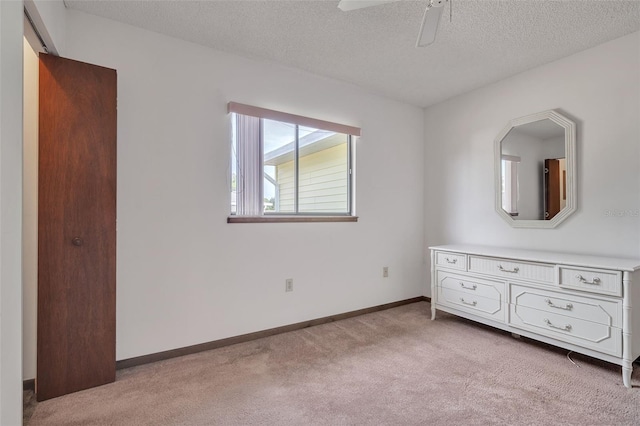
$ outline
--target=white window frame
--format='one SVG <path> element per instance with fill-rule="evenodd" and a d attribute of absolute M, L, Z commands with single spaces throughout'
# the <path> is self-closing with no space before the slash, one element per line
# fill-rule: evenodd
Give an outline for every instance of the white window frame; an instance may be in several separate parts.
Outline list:
<path fill-rule="evenodd" d="M 249 188 L 245 194 L 236 193 L 236 212 L 232 212 L 228 218 L 228 223 L 265 222 L 283 222 L 358 221 L 355 212 L 355 141 L 361 134 L 360 128 L 252 106 L 233 102 L 229 102 L 228 107 L 228 113 L 234 113 L 237 121 L 235 125 L 236 131 L 239 124 L 238 116 L 245 116 L 250 123 L 252 117 L 259 119 L 259 146 L 246 148 L 240 141 L 236 157 L 236 187 Z M 347 199 L 347 211 L 331 213 L 305 212 L 299 212 L 298 197 L 299 193 L 298 170 L 299 126 L 322 130 L 325 130 L 347 135 L 347 184 L 348 188 Z M 288 123 L 295 125 L 295 212 L 265 212 L 263 201 L 264 186 L 263 151 L 263 123 L 264 119 Z M 242 148 L 251 151 L 245 158 L 240 158 Z M 240 197 L 246 197 L 243 201 Z M 252 126 L 256 125 L 255 121 Z"/>

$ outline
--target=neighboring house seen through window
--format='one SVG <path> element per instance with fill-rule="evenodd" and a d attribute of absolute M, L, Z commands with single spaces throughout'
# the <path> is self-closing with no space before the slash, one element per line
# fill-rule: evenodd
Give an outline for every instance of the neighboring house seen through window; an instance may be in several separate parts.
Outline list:
<path fill-rule="evenodd" d="M 360 129 L 289 114 L 233 103 L 229 103 L 232 127 L 231 208 L 231 216 L 242 217 L 337 216 L 351 216 L 353 203 L 353 150 L 354 136 L 360 135 Z"/>

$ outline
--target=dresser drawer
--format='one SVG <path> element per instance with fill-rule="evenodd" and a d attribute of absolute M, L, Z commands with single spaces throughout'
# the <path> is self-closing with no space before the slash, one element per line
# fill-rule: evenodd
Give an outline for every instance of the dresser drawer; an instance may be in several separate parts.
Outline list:
<path fill-rule="evenodd" d="M 437 302 L 440 305 L 446 306 L 477 315 L 483 317 L 492 319 L 500 322 L 504 322 L 504 304 L 499 300 L 470 294 L 449 288 L 439 286 Z"/>
<path fill-rule="evenodd" d="M 621 328 L 622 324 L 622 305 L 620 301 L 604 300 L 593 297 L 569 295 L 551 291 L 512 284 L 510 294 L 510 304 L 536 309 L 540 311 L 552 313 L 609 326 Z"/>
<path fill-rule="evenodd" d="M 544 311 L 521 305 L 510 304 L 509 324 L 513 327 L 522 329 L 600 352 L 615 356 L 622 356 L 622 329 L 581 319 Z"/>
<path fill-rule="evenodd" d="M 474 278 L 443 271 L 438 271 L 437 276 L 437 285 L 449 289 L 458 291 L 473 296 L 477 295 L 482 297 L 496 300 L 501 303 L 505 303 L 505 283 L 501 281 L 493 281 Z"/>
<path fill-rule="evenodd" d="M 492 258 L 476 256 L 469 256 L 469 271 L 479 273 L 510 279 L 528 280 L 551 284 L 555 283 L 554 276 L 554 265 L 547 264 L 516 261 L 512 261 L 498 258 Z"/>
<path fill-rule="evenodd" d="M 467 267 L 467 256 L 464 254 L 459 254 L 448 252 L 436 252 L 435 257 L 435 262 L 437 266 L 451 268 L 466 271 Z"/>
<path fill-rule="evenodd" d="M 621 272 L 617 271 L 603 270 L 561 266 L 560 271 L 559 284 L 561 287 L 602 294 L 617 296 L 622 296 L 622 277 Z"/>

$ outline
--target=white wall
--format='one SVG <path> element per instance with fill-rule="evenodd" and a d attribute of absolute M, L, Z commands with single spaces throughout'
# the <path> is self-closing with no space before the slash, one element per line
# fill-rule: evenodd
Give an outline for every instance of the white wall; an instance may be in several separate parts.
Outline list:
<path fill-rule="evenodd" d="M 24 78 L 23 149 L 23 216 L 22 267 L 23 327 L 23 379 L 30 379 L 36 377 L 36 343 L 37 319 L 36 315 L 37 299 L 37 249 L 38 237 L 37 233 L 38 219 L 37 209 L 38 195 L 38 87 L 39 74 L 38 57 L 25 37 L 24 42 Z"/>
<path fill-rule="evenodd" d="M 635 33 L 529 71 L 431 107 L 425 111 L 425 217 L 426 244 L 465 243 L 631 257 L 640 257 L 640 227 L 638 213 L 640 206 L 640 73 L 640 33 Z M 578 211 L 554 230 L 512 229 L 494 210 L 493 140 L 509 120 L 548 109 L 559 109 L 577 122 Z"/>
<path fill-rule="evenodd" d="M 544 162 L 544 159 L 554 159 L 565 158 L 565 141 L 564 137 L 548 138 L 542 142 L 544 146 L 543 150 L 542 150 L 544 158 L 540 159 Z"/>
<path fill-rule="evenodd" d="M 67 12 L 67 57 L 113 68 L 118 70 L 118 182 L 117 359 L 122 359 L 195 344 L 423 295 L 424 268 L 423 225 L 423 163 L 424 153 L 423 110 L 369 94 L 354 86 L 268 63 L 248 60 L 75 11 Z M 231 100 L 361 127 L 364 134 L 357 144 L 357 223 L 275 224 L 227 224 L 230 150 L 226 103 Z M 294 292 L 284 293 L 285 278 L 294 278 Z M 382 266 L 389 266 L 389 278 L 382 278 Z"/>
<path fill-rule="evenodd" d="M 0 425 L 17 425 L 22 423 L 21 328 L 21 222 L 22 164 L 22 89 L 23 9 L 22 2 L 14 1 L 0 1 Z"/>

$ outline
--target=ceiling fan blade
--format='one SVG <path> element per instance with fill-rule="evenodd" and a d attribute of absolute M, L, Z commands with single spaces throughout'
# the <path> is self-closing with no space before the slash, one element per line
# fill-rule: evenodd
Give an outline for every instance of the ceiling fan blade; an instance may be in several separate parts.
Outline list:
<path fill-rule="evenodd" d="M 338 5 L 338 8 L 343 11 L 349 11 L 378 5 L 400 1 L 401 0 L 341 0 Z"/>
<path fill-rule="evenodd" d="M 417 40 L 416 47 L 423 47 L 432 44 L 435 40 L 436 34 L 441 16 L 445 7 L 431 6 L 431 5 L 426 8 L 423 20 Z"/>

